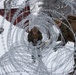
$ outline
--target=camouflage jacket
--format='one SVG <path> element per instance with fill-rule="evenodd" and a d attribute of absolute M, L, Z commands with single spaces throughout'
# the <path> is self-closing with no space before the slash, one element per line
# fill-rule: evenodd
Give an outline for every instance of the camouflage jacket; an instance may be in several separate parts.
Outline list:
<path fill-rule="evenodd" d="M 32 31 L 31 30 L 28 34 L 28 42 L 30 42 L 34 43 L 34 40 Z M 38 34 L 38 40 L 37 41 L 43 40 L 42 39 L 42 34 L 39 30 L 37 36 Z"/>

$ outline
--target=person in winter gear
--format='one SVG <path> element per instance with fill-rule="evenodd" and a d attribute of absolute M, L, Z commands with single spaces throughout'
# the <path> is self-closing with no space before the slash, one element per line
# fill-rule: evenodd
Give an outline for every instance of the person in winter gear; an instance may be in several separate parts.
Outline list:
<path fill-rule="evenodd" d="M 41 44 L 41 41 L 43 37 L 42 38 L 42 33 L 36 28 L 38 27 L 34 27 L 29 31 L 28 36 L 28 41 L 30 44 L 30 41 L 32 45 L 35 46 Z M 32 56 L 33 62 L 35 62 L 35 58 L 36 59 L 34 55 L 34 52 L 32 50 Z M 37 55 L 40 57 L 42 55 Z"/>
<path fill-rule="evenodd" d="M 37 42 L 42 40 L 42 33 L 36 28 L 38 27 L 33 27 L 30 31 L 28 35 L 28 41 L 33 43 L 33 46 L 36 46 Z"/>

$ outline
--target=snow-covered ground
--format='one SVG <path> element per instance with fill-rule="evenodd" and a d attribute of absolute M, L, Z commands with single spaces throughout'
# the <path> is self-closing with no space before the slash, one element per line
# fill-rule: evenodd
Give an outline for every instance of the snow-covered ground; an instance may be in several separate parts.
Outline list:
<path fill-rule="evenodd" d="M 64 74 L 65 75 L 69 72 L 71 72 L 73 70 L 74 60 L 73 54 L 74 50 L 74 43 L 72 42 L 68 42 L 63 48 L 59 49 L 55 52 L 54 51 L 49 55 L 51 56 L 44 58 L 45 62 L 45 66 L 46 64 L 47 68 L 51 68 L 53 74 L 56 75 L 63 75 L 60 73 L 64 73 Z M 7 37 L 8 31 L 10 24 L 6 19 L 4 22 L 3 29 L 4 27 L 3 38 L 2 37 L 1 33 L 0 35 L 0 59 L 7 51 L 8 53 L 7 44 Z M 3 18 L 4 17 L 0 16 L 0 25 L 1 23 Z M 16 26 L 13 26 L 13 28 L 16 28 Z M 47 58 L 47 62 L 45 59 Z M 4 39 L 4 41 L 1 40 Z M 63 72 L 67 72 L 65 73 Z"/>
<path fill-rule="evenodd" d="M 15 8 L 20 5 L 25 1 L 27 0 L 14 0 L 16 1 L 12 0 L 13 1 L 13 5 L 14 4 L 16 3 L 16 7 L 15 4 L 14 6 Z M 4 1 L 6 0 L 0 0 L 0 9 L 4 9 Z M 9 0 L 7 0 L 7 1 L 8 1 Z"/>
<path fill-rule="evenodd" d="M 3 29 L 4 27 L 4 31 L 1 35 L 0 33 L 0 58 L 7 50 L 8 52 L 7 47 L 7 37 L 8 31 L 10 24 L 11 23 L 6 20 L 4 20 L 4 25 Z M 2 25 L 3 18 L 4 17 L 0 16 L 0 26 L 2 26 L 1 23 Z M 1 40 L 4 39 L 4 41 Z M 3 41 L 4 44 L 2 44 Z M 3 46 L 4 46 L 4 47 L 3 48 Z M 4 50 L 4 48 L 5 48 L 5 49 Z"/>

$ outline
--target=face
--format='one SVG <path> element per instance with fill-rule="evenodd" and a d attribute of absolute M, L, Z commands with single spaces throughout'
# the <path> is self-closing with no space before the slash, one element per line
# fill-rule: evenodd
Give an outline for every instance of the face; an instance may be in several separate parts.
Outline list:
<path fill-rule="evenodd" d="M 38 30 L 35 26 L 32 30 L 34 43 L 37 43 L 38 39 Z"/>
<path fill-rule="evenodd" d="M 34 35 L 37 34 L 38 30 L 35 26 L 32 30 L 32 31 Z"/>

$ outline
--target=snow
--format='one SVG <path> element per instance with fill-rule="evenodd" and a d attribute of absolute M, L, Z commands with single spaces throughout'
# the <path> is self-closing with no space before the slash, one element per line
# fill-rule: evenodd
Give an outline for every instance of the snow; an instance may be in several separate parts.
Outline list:
<path fill-rule="evenodd" d="M 15 0 L 15 2 L 17 1 L 17 4 L 14 6 L 14 8 L 18 8 L 19 5 L 21 5 L 23 2 L 27 0 Z M 0 1 L 0 9 L 4 9 L 4 2 L 5 0 L 2 0 Z M 14 0 L 13 1 L 14 1 Z"/>
<path fill-rule="evenodd" d="M 74 68 L 73 64 L 74 66 L 74 59 L 73 55 L 74 49 L 74 43 L 69 41 L 70 42 L 66 42 L 68 43 L 62 48 L 59 48 L 55 53 L 54 49 L 52 53 L 50 53 L 50 55 L 45 58 L 46 62 L 45 61 L 45 65 L 47 65 L 47 67 L 50 71 L 50 68 L 52 70 L 52 74 L 59 75 L 64 75 L 68 74 L 68 73 L 73 71 L 73 66 Z M 50 48 L 50 50 L 51 50 L 51 49 Z M 48 54 L 47 53 L 47 55 L 48 55 Z M 47 59 L 47 60 L 46 61 L 46 59 Z"/>
<path fill-rule="evenodd" d="M 50 52 L 52 52 L 48 55 L 47 53 L 46 57 L 43 57 L 44 63 L 46 67 L 47 65 L 48 70 L 53 74 L 51 75 L 67 75 L 68 73 L 73 71 L 74 65 L 73 67 L 74 63 L 74 43 L 69 41 L 68 41 L 66 45 L 61 48 L 59 48 L 56 52 L 53 50 L 49 49 Z M 8 53 L 7 42 L 7 38 L 8 30 L 10 26 L 10 22 L 9 22 L 6 20 L 4 20 L 3 29 L 4 27 L 4 31 L 1 35 L 0 33 L 0 58 L 5 54 L 6 54 L 7 51 Z M 33 0 L 30 0 L 31 5 L 30 3 L 30 9 L 32 10 L 31 13 L 32 14 L 36 16 L 37 16 L 38 12 L 38 11 L 41 9 L 37 6 L 42 3 L 38 3 L 36 1 L 38 0 L 31 1 Z M 3 1 L 5 0 L 2 0 L 0 3 L 0 9 L 4 9 L 4 2 Z M 21 5 L 22 4 L 24 0 L 18 0 L 17 5 Z M 0 26 L 3 26 L 1 25 L 2 23 L 3 18 L 1 15 L 0 18 Z M 55 26 L 53 27 L 54 29 L 57 33 L 58 35 L 59 33 L 58 28 L 57 30 Z M 16 33 L 14 33 L 13 40 L 13 44 L 15 41 Z M 25 40 L 27 43 L 27 35 L 28 35 L 25 31 L 26 38 L 25 36 Z M 46 47 L 49 43 L 49 40 L 46 40 Z M 45 36 L 43 39 L 44 42 L 46 37 L 45 34 L 42 35 Z M 13 29 L 18 28 L 15 26 L 13 26 Z M 22 75 L 27 75 L 29 74 L 22 73 Z M 17 75 L 19 75 L 19 73 L 14 73 Z M 36 3 L 35 5 L 32 3 Z M 6 67 L 8 68 L 8 64 Z M 32 11 L 33 6 L 34 8 Z M 29 58 L 28 60 L 30 61 Z"/>
<path fill-rule="evenodd" d="M 5 19 L 4 19 L 3 28 L 4 28 L 4 30 L 2 34 L 0 34 L 0 49 L 1 51 L 0 51 L 0 58 L 3 54 L 9 50 L 7 49 L 7 34 L 8 34 L 8 30 L 10 25 L 10 22 Z M 0 27 L 2 26 L 1 24 L 2 24 L 2 21 L 3 21 L 3 17 L 0 15 Z M 15 28 L 15 25 L 14 28 Z M 4 39 L 2 40 L 2 39 Z M 4 41 L 3 41 L 4 40 Z M 3 42 L 3 43 L 2 43 Z"/>
<path fill-rule="evenodd" d="M 52 67 L 51 68 L 53 68 L 52 71 L 54 71 L 54 74 L 58 73 L 57 74 L 63 73 L 64 72 L 64 68 L 65 68 L 66 75 L 70 71 L 71 72 L 73 70 L 73 65 L 74 65 L 74 57 L 73 57 L 73 52 L 74 52 L 74 43 L 69 41 L 62 49 L 58 49 L 56 52 L 53 51 L 53 53 L 52 54 L 50 54 L 50 56 L 48 58 L 47 61 L 45 61 L 45 65 L 47 65 L 48 68 Z M 4 47 L 5 47 L 5 51 L 2 44 L 2 39 L 1 39 L 2 37 L 1 37 L 2 35 L 0 35 L 0 57 L 2 57 L 9 50 L 7 49 L 7 34 L 8 34 L 8 29 L 9 29 L 10 23 L 7 20 L 4 21 L 4 27 L 3 28 L 4 28 L 4 32 L 3 31 Z M 2 21 L 3 20 L 3 17 L 2 16 L 0 16 L 0 24 L 1 24 Z M 57 70 L 56 67 L 58 67 L 57 65 L 60 64 L 64 65 L 60 67 L 59 65 L 59 68 Z M 14 25 L 13 28 L 17 28 Z M 67 61 L 67 59 L 69 60 Z M 66 62 L 68 62 L 66 63 Z M 68 64 L 68 63 L 70 63 Z M 1 25 L 0 25 L 1 26 Z M 27 37 L 26 38 L 27 38 Z M 66 60 L 66 61 L 65 60 Z M 63 64 L 62 63 L 63 63 Z"/>
<path fill-rule="evenodd" d="M 6 41 L 7 37 L 8 29 L 10 25 L 10 23 L 9 22 L 5 20 L 4 22 L 4 26 L 3 29 L 4 27 L 4 32 L 2 33 L 4 38 L 3 38 L 5 42 L 4 41 L 4 45 L 6 49 L 7 52 L 8 50 L 7 49 L 7 45 Z M 2 35 L 0 33 L 0 58 L 5 52 L 5 51 L 3 47 L 2 40 Z M 1 26 L 3 18 L 4 17 L 0 16 L 0 26 Z"/>
<path fill-rule="evenodd" d="M 3 9 L 4 7 L 4 0 L 2 0 L 0 3 L 0 9 Z"/>
<path fill-rule="evenodd" d="M 74 59 L 73 55 L 74 49 L 74 43 L 69 41 L 70 42 L 66 42 L 68 43 L 62 48 L 59 48 L 56 52 L 53 50 L 51 51 L 53 51 L 50 55 L 43 59 L 45 59 L 45 61 L 44 62 L 48 69 L 48 70 L 52 70 L 50 71 L 55 75 L 66 75 L 70 72 L 73 71 Z M 4 30 L 3 34 L 0 34 L 0 57 L 2 57 L 7 51 L 8 53 L 7 44 L 7 37 L 8 31 L 10 24 L 11 23 L 6 20 L 4 20 L 4 22 L 3 26 Z M 33 0 L 30 0 L 30 4 L 31 2 L 30 7 L 32 8 L 30 8 L 31 10 L 34 6 L 34 9 L 30 12 L 34 15 L 38 15 L 37 14 L 40 9 L 39 6 L 38 8 L 39 3 L 36 3 L 35 7 L 33 4 L 34 3 L 38 0 L 31 1 Z M 4 7 L 4 2 L 3 1 L 5 0 L 2 0 L 0 3 L 0 9 L 3 9 Z M 18 0 L 17 5 L 21 5 L 22 4 L 24 0 Z M 3 19 L 3 18 L 4 17 L 0 16 L 0 27 Z M 57 33 L 58 35 L 59 33 L 59 31 L 55 28 L 57 27 L 53 27 Z M 49 40 L 46 40 L 46 44 L 48 45 Z M 13 26 L 14 30 L 16 27 L 17 26 Z M 25 42 L 27 38 L 28 37 L 25 37 Z M 22 75 L 25 75 L 25 73 L 22 73 Z M 16 33 L 15 35 L 14 33 L 14 38 L 15 38 Z M 26 35 L 28 34 L 26 33 L 25 33 Z M 43 34 L 44 36 L 46 35 L 44 34 Z M 2 41 L 3 38 L 4 41 Z M 18 74 L 16 73 L 15 73 L 16 75 Z M 14 39 L 13 41 L 14 44 Z M 47 61 L 46 59 L 47 57 Z M 26 75 L 28 75 L 27 73 Z"/>
<path fill-rule="evenodd" d="M 32 10 L 31 13 L 35 15 L 37 15 L 39 10 L 40 10 L 40 7 L 38 5 L 43 3 L 41 2 L 37 2 L 37 0 L 31 1 L 33 0 L 30 0 L 29 4 L 30 6 L 30 10 Z"/>

